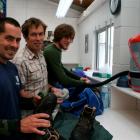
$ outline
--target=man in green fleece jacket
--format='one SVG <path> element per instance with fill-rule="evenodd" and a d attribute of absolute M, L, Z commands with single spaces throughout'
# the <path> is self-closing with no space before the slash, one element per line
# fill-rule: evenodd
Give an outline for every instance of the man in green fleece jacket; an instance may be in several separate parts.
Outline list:
<path fill-rule="evenodd" d="M 48 75 L 48 80 L 51 85 L 56 85 L 54 84 L 58 83 L 65 87 L 76 87 L 74 93 L 79 94 L 85 87 L 89 85 L 91 86 L 91 83 L 89 79 L 88 78 L 80 77 L 77 76 L 65 68 L 64 67 L 61 61 L 62 50 L 67 50 L 69 47 L 70 43 L 72 43 L 75 35 L 75 32 L 72 26 L 67 24 L 59 24 L 55 29 L 54 34 L 54 38 L 53 43 L 44 48 L 44 53 L 45 59 L 47 63 Z M 55 121 L 56 121 L 55 125 L 59 131 L 63 133 L 64 136 L 65 134 L 65 138 L 69 138 L 72 130 L 77 122 L 77 117 L 73 116 L 74 115 L 68 113 L 61 115 L 57 117 Z M 112 139 L 112 135 L 107 131 L 105 130 L 103 126 L 98 123 L 100 122 L 95 121 L 94 128 L 95 131 L 94 132 L 91 139 L 98 140 L 110 140 Z M 61 119 L 62 124 L 60 125 L 60 121 Z M 57 125 L 57 121 L 59 124 L 59 125 Z M 57 127 L 57 126 L 61 126 L 59 127 Z M 73 98 L 75 101 L 74 97 Z"/>
<path fill-rule="evenodd" d="M 68 70 L 64 67 L 61 61 L 62 51 L 63 50 L 67 50 L 69 47 L 70 43 L 72 43 L 74 38 L 75 34 L 74 28 L 70 25 L 66 24 L 59 24 L 55 29 L 54 34 L 54 38 L 53 43 L 48 46 L 44 49 L 44 53 L 45 59 L 47 63 L 48 73 L 48 79 L 50 84 L 54 85 L 58 82 L 65 87 L 78 87 L 76 88 L 83 87 L 85 85 L 86 85 L 90 84 L 90 80 L 88 78 L 80 77 L 74 74 Z"/>

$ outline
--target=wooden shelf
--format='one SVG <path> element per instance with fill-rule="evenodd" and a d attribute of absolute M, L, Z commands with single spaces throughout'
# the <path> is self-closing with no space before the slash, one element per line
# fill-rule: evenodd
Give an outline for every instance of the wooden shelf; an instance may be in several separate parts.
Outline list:
<path fill-rule="evenodd" d="M 118 90 L 126 94 L 134 97 L 138 99 L 140 99 L 140 93 L 138 92 L 133 91 L 131 88 L 127 88 L 119 87 L 114 84 L 111 86 Z"/>

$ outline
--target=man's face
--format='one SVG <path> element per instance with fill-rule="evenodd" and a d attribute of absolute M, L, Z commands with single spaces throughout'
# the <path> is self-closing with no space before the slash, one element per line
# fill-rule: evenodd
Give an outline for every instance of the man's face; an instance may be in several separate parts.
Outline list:
<path fill-rule="evenodd" d="M 0 62 L 2 63 L 6 63 L 7 59 L 8 60 L 14 59 L 13 58 L 15 55 L 19 47 L 21 38 L 21 29 L 19 27 L 15 27 L 15 26 L 8 23 L 6 23 L 5 26 L 5 31 L 2 33 L 0 33 Z"/>
<path fill-rule="evenodd" d="M 58 42 L 60 43 L 58 43 L 61 49 L 66 50 L 67 50 L 71 42 L 72 44 L 73 40 L 73 39 L 69 37 L 64 37 Z"/>
<path fill-rule="evenodd" d="M 38 26 L 37 28 L 34 26 L 33 26 L 29 29 L 29 33 L 27 39 L 26 37 L 27 46 L 32 52 L 36 54 L 42 50 L 44 38 L 45 37 L 44 30 L 42 25 Z"/>

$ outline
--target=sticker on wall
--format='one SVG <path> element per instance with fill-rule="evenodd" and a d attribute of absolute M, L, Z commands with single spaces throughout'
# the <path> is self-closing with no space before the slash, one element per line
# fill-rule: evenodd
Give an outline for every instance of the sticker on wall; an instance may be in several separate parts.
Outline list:
<path fill-rule="evenodd" d="M 48 31 L 46 37 L 44 41 L 44 49 L 46 47 L 53 42 L 53 31 Z"/>
<path fill-rule="evenodd" d="M 89 38 L 87 33 L 85 36 L 85 53 L 88 53 L 88 38 Z"/>
<path fill-rule="evenodd" d="M 47 40 L 52 41 L 53 41 L 53 31 L 48 31 L 48 35 Z"/>
<path fill-rule="evenodd" d="M 6 17 L 6 0 L 0 0 L 0 18 L 5 17 Z"/>

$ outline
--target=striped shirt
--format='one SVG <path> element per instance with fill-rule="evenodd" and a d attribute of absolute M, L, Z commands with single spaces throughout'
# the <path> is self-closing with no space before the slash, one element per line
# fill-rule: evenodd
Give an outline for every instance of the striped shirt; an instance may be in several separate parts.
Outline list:
<path fill-rule="evenodd" d="M 13 60 L 13 61 L 16 65 L 19 71 L 20 78 L 25 90 L 30 92 L 28 93 L 30 94 L 37 95 L 38 93 L 42 91 L 47 92 L 48 88 L 48 79 L 47 66 L 42 52 L 39 53 L 38 56 L 37 56 L 28 49 L 27 46 L 24 48 L 18 53 L 17 54 Z"/>

